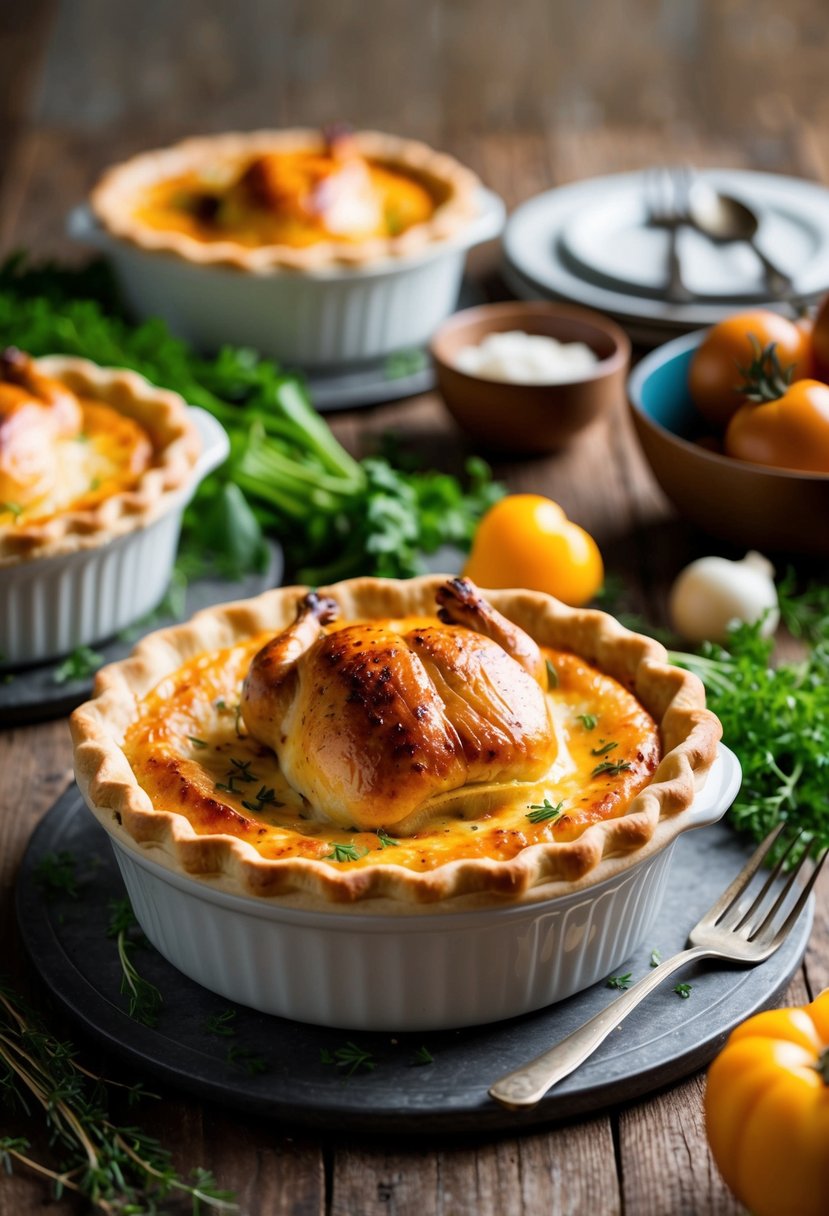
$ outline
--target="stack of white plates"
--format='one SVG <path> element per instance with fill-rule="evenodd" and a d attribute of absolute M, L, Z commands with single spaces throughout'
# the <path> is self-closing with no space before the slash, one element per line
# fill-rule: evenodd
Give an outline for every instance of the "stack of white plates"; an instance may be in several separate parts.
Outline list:
<path fill-rule="evenodd" d="M 701 326 L 712 325 L 734 310 L 770 302 L 759 257 L 747 243 L 717 245 L 689 226 L 679 228 L 677 248 L 684 279 L 694 298 L 685 304 L 666 301 L 670 231 L 649 219 L 646 171 L 590 179 L 548 191 L 524 203 L 511 215 L 503 239 L 505 280 L 520 298 L 569 300 L 613 316 L 637 341 L 654 344 Z M 756 242 L 792 282 L 794 304 L 811 302 L 829 289 L 829 190 L 814 183 L 789 177 L 745 171 L 713 170 L 698 174 L 720 192 L 738 198 L 755 210 L 761 220 Z"/>

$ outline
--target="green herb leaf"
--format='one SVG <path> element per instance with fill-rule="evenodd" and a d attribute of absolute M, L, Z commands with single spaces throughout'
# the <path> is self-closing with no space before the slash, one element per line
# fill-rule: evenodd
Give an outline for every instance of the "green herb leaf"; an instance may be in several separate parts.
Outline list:
<path fill-rule="evenodd" d="M 237 1010 L 230 1008 L 224 1010 L 220 1013 L 209 1016 L 205 1023 L 205 1030 L 210 1034 L 220 1037 L 233 1037 L 237 1034 L 233 1024 L 237 1016 Z"/>
<path fill-rule="evenodd" d="M 398 846 L 400 841 L 388 835 L 382 828 L 377 830 L 376 834 L 378 838 L 381 849 Z"/>
<path fill-rule="evenodd" d="M 255 802 L 245 801 L 241 802 L 243 807 L 255 813 L 261 812 L 265 806 L 271 806 L 275 808 L 285 805 L 276 799 L 274 788 L 268 788 L 262 785 L 257 793 Z"/>
<path fill-rule="evenodd" d="M 260 1075 L 268 1071 L 268 1065 L 265 1058 L 240 1044 L 234 1043 L 229 1046 L 226 1055 L 227 1062 L 249 1077 Z"/>
<path fill-rule="evenodd" d="M 62 894 L 73 900 L 78 898 L 78 882 L 76 874 L 77 857 L 69 851 L 61 851 L 57 853 L 48 853 L 39 861 L 34 871 L 35 882 L 48 894 L 54 896 Z"/>
<path fill-rule="evenodd" d="M 366 848 L 359 848 L 353 843 L 335 843 L 332 848 L 332 852 L 322 855 L 326 858 L 333 859 L 338 862 L 346 862 L 357 861 L 370 851 Z"/>
<path fill-rule="evenodd" d="M 563 802 L 554 805 L 546 796 L 542 804 L 531 804 L 528 812 L 525 817 L 533 824 L 552 820 L 560 816 L 562 812 Z"/>
<path fill-rule="evenodd" d="M 692 990 L 692 984 L 683 982 L 676 985 L 673 991 L 679 996 L 684 999 L 689 998 Z"/>
<path fill-rule="evenodd" d="M 617 775 L 625 771 L 629 771 L 633 766 L 627 761 L 619 761 L 615 762 L 605 761 L 601 761 L 592 771 L 590 775 L 594 777 L 602 774 Z"/>
<path fill-rule="evenodd" d="M 364 1050 L 349 1040 L 345 1045 L 334 1050 L 322 1049 L 320 1055 L 321 1063 L 328 1065 L 333 1065 L 342 1070 L 345 1077 L 352 1077 L 360 1068 L 371 1072 L 376 1066 L 371 1052 Z"/>
<path fill-rule="evenodd" d="M 0 502 L 0 513 L 11 513 L 16 522 L 24 510 L 24 507 L 20 504 L 10 501 L 6 501 L 4 502 Z"/>
<path fill-rule="evenodd" d="M 194 1214 L 207 1208 L 223 1212 L 238 1211 L 232 1192 L 219 1189 L 210 1173 L 197 1167 L 187 1179 L 176 1172 L 169 1153 L 139 1127 L 120 1125 L 110 1111 L 110 1091 L 115 1088 L 125 1092 L 128 1105 L 140 1099 L 158 1097 L 137 1086 L 123 1086 L 93 1074 L 79 1062 L 77 1049 L 71 1042 L 57 1039 L 39 1016 L 0 977 L 0 1075 L 8 1108 L 42 1113 L 45 1135 L 36 1137 L 38 1146 L 48 1145 L 49 1158 L 41 1158 L 28 1138 L 11 1134 L 0 1137 L 0 1165 L 7 1173 L 20 1168 L 51 1181 L 55 1198 L 68 1191 L 85 1200 L 84 1209 L 114 1213 L 159 1213 L 172 1210 L 177 1195 L 189 1198 Z"/>
<path fill-rule="evenodd" d="M 121 994 L 127 996 L 129 1015 L 145 1025 L 152 1027 L 157 1025 L 159 1012 L 163 1004 L 163 998 L 159 989 L 140 975 L 132 959 L 132 953 L 136 946 L 145 944 L 143 933 L 131 938 L 127 935 L 138 926 L 130 902 L 127 898 L 109 902 L 110 917 L 106 935 L 115 939 L 122 975 L 120 987 Z"/>
<path fill-rule="evenodd" d="M 54 683 L 59 684 L 89 679 L 100 667 L 104 662 L 104 656 L 84 645 L 75 649 L 55 670 L 52 677 Z"/>
<path fill-rule="evenodd" d="M 632 973 L 625 973 L 625 974 L 608 978 L 606 985 L 609 988 L 621 990 L 625 990 L 630 987 L 632 980 Z"/>
<path fill-rule="evenodd" d="M 198 750 L 206 749 L 208 746 L 207 742 L 199 738 L 191 736 L 187 736 L 188 741 Z"/>
<path fill-rule="evenodd" d="M 434 1063 L 434 1057 L 426 1047 L 421 1045 L 417 1050 L 413 1059 L 411 1062 L 412 1066 L 427 1066 Z"/>
<path fill-rule="evenodd" d="M 659 948 L 655 948 L 651 951 L 649 964 L 651 968 L 656 968 L 662 961 L 662 957 Z"/>
<path fill-rule="evenodd" d="M 548 658 L 545 662 L 548 690 L 553 690 L 559 686 L 559 679 L 557 671 L 552 661 Z"/>
<path fill-rule="evenodd" d="M 591 749 L 590 754 L 596 757 L 604 756 L 617 747 L 619 743 L 611 741 L 604 744 L 604 745 L 597 748 Z"/>
<path fill-rule="evenodd" d="M 598 717 L 591 713 L 586 713 L 577 715 L 577 720 L 581 722 L 585 730 L 592 731 L 597 725 L 598 721 Z"/>

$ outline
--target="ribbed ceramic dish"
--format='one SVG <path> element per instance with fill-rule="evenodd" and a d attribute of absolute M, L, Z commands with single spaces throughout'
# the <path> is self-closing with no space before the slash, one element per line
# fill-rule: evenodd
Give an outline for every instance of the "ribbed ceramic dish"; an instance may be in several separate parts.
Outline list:
<path fill-rule="evenodd" d="M 655 922 L 668 881 L 674 843 L 682 832 L 718 821 L 739 789 L 741 771 L 735 756 L 723 746 L 691 809 L 661 823 L 647 849 L 631 856 L 630 865 L 603 882 L 561 895 L 553 883 L 530 902 L 433 913 L 412 904 L 394 913 L 353 911 L 345 904 L 330 912 L 299 910 L 278 901 L 234 896 L 156 863 L 150 855 L 110 839 L 136 915 L 147 937 L 166 959 L 190 978 L 228 999 L 275 1015 L 322 1025 L 365 1030 L 437 1030 L 492 1022 L 536 1010 L 576 993 L 608 975 L 645 939 Z"/>
<path fill-rule="evenodd" d="M 200 265 L 171 254 L 147 251 L 104 230 L 86 206 L 75 209 L 69 219 L 70 235 L 105 252 L 111 259 L 126 300 L 138 317 L 161 316 L 175 334 L 203 349 L 217 349 L 227 343 L 254 347 L 260 354 L 303 368 L 354 364 L 384 357 L 392 352 L 423 346 L 456 305 L 466 254 L 469 249 L 500 234 L 506 214 L 502 200 L 490 191 L 480 190 L 478 215 L 454 235 L 411 254 L 359 267 L 333 267 L 301 271 L 273 269 L 254 274 L 218 265 Z"/>
<path fill-rule="evenodd" d="M 202 479 L 226 458 L 230 445 L 223 427 L 206 411 L 192 406 L 191 415 L 200 435 L 202 450 L 186 488 L 171 498 L 165 511 L 145 527 L 139 527 L 101 545 L 80 549 L 66 555 L 20 562 L 0 570 L 0 668 L 45 661 L 109 637 L 155 609 L 170 583 L 184 510 Z"/>

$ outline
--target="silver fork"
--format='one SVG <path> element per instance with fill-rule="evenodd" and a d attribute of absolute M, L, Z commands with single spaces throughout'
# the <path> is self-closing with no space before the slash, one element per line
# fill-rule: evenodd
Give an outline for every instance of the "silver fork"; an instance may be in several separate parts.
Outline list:
<path fill-rule="evenodd" d="M 750 892 L 751 882 L 786 825 L 782 824 L 766 838 L 728 888 L 690 931 L 687 948 L 658 966 L 604 1010 L 537 1058 L 498 1079 L 489 1090 L 490 1096 L 512 1110 L 536 1105 L 549 1089 L 580 1066 L 639 1003 L 666 978 L 690 962 L 708 957 L 752 966 L 766 960 L 782 944 L 803 909 L 829 851 L 825 847 L 811 864 L 808 838 L 802 830 L 796 833 L 787 845 L 756 896 Z M 797 858 L 781 889 L 775 886 L 788 861 Z M 796 880 L 810 870 L 806 879 L 799 887 Z"/>
<path fill-rule="evenodd" d="M 682 167 L 675 168 L 659 167 L 647 170 L 644 175 L 643 186 L 648 221 L 651 225 L 667 228 L 669 238 L 665 295 L 670 303 L 686 303 L 696 298 L 685 283 L 679 253 L 679 234 L 681 227 L 687 223 L 687 202 L 690 185 L 690 172 Z"/>

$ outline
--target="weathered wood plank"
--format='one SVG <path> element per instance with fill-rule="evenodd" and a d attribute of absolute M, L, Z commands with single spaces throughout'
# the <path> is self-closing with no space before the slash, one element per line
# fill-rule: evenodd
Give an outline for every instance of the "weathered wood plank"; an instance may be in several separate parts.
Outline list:
<path fill-rule="evenodd" d="M 621 1210 L 609 1119 L 601 1118 L 548 1132 L 454 1147 L 418 1146 L 407 1150 L 337 1147 L 334 1160 L 332 1216 L 502 1216 L 576 1216 L 589 1211 L 613 1216 Z"/>

